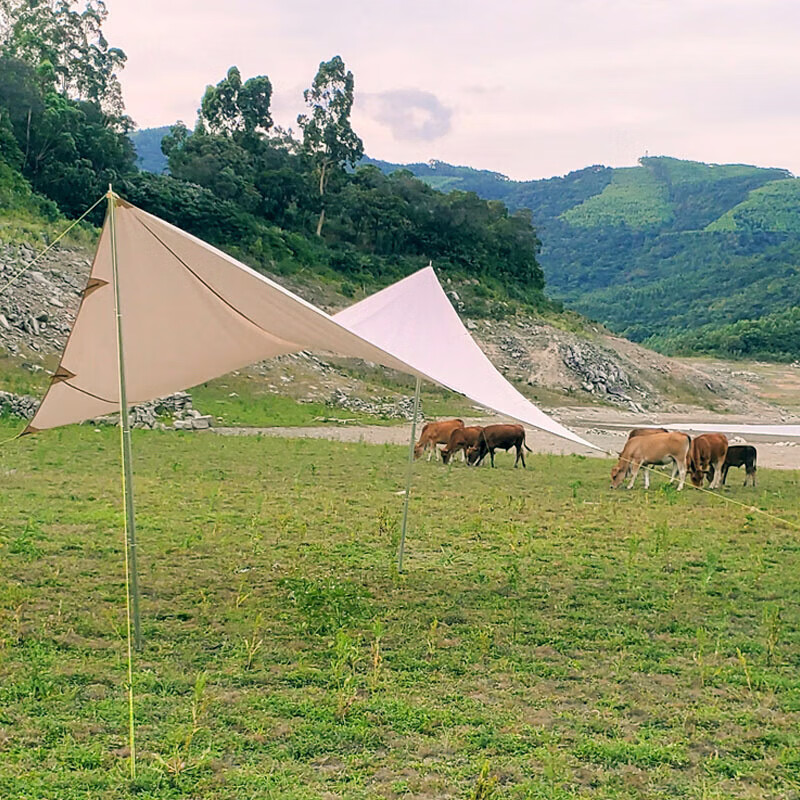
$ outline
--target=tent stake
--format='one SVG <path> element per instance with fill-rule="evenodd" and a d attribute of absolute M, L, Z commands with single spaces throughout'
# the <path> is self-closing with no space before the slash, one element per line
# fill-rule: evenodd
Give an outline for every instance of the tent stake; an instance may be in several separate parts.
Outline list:
<path fill-rule="evenodd" d="M 416 384 L 410 442 L 409 445 L 409 457 L 407 471 L 402 524 L 401 537 L 398 552 L 398 572 L 402 574 L 403 568 L 403 560 L 404 554 L 411 481 L 414 458 L 414 450 L 416 439 L 416 428 L 420 396 L 420 386 L 421 382 L 419 377 L 417 377 Z"/>
<path fill-rule="evenodd" d="M 109 184 L 108 196 L 108 212 L 110 229 L 112 273 L 115 307 L 120 405 L 120 435 L 122 466 L 122 482 L 125 519 L 125 562 L 128 672 L 130 776 L 134 780 L 136 776 L 134 713 L 133 667 L 131 627 L 132 616 L 136 651 L 140 651 L 142 647 L 139 605 L 138 574 L 136 552 L 134 502 L 133 493 L 130 424 L 126 389 L 119 280 L 116 242 L 115 213 L 116 198 Z"/>

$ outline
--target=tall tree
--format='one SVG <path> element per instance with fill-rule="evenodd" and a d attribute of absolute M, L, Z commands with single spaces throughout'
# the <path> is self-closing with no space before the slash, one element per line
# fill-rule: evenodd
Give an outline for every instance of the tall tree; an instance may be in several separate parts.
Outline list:
<path fill-rule="evenodd" d="M 238 68 L 234 66 L 228 70 L 226 77 L 215 86 L 208 86 L 202 99 L 198 120 L 198 125 L 201 131 L 214 134 L 231 136 L 241 140 L 245 143 L 251 138 L 264 136 L 273 125 L 270 109 L 272 86 L 268 76 L 255 76 L 243 82 Z"/>
<path fill-rule="evenodd" d="M 298 123 L 303 131 L 303 147 L 313 159 L 319 179 L 319 192 L 321 208 L 316 231 L 317 236 L 321 236 L 325 215 L 325 194 L 332 174 L 343 171 L 346 165 L 354 166 L 364 153 L 363 142 L 352 129 L 350 118 L 354 97 L 354 80 L 352 72 L 346 69 L 342 58 L 337 55 L 329 61 L 321 63 L 311 87 L 304 91 L 304 98 L 309 110 L 308 114 L 298 116 Z"/>
<path fill-rule="evenodd" d="M 85 0 L 82 8 L 73 0 L 0 0 L 0 54 L 23 61 L 38 70 L 44 89 L 52 89 L 72 99 L 94 102 L 100 105 L 107 114 L 121 115 L 124 107 L 117 72 L 125 66 L 126 54 L 118 48 L 110 47 L 102 32 L 102 26 L 108 15 L 104 0 Z"/>

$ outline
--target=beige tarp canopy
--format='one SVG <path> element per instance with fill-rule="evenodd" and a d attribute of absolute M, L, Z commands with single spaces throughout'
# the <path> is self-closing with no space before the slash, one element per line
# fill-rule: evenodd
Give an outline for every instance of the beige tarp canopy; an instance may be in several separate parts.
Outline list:
<path fill-rule="evenodd" d="M 589 447 L 594 446 L 557 424 L 512 389 L 513 395 L 496 389 L 506 383 L 474 344 L 446 299 L 450 314 L 442 336 L 463 338 L 453 356 L 484 359 L 473 380 L 452 381 L 452 365 L 441 365 L 415 348 L 401 348 L 374 329 L 349 329 L 346 318 L 335 319 L 231 257 L 158 218 L 115 198 L 115 234 L 128 401 L 131 406 L 186 388 L 263 359 L 307 349 L 360 358 L 422 377 L 460 392 L 488 407 Z M 119 410 L 119 386 L 112 262 L 111 228 L 107 217 L 78 314 L 53 381 L 26 433 L 90 419 Z M 424 308 L 441 305 L 443 293 L 432 272 L 419 291 L 438 291 L 441 297 L 416 298 Z M 462 348 L 467 339 L 474 349 L 469 354 Z M 486 380 L 490 380 L 496 391 L 486 393 Z"/>
<path fill-rule="evenodd" d="M 260 360 L 305 349 L 333 352 L 365 359 L 415 374 L 413 368 L 340 326 L 322 311 L 229 256 L 156 217 L 117 199 L 115 226 L 128 401 L 131 406 L 183 389 Z M 27 432 L 78 422 L 119 410 L 116 328 L 111 256 L 111 230 L 107 219 L 102 231 L 87 287 L 54 380 Z"/>

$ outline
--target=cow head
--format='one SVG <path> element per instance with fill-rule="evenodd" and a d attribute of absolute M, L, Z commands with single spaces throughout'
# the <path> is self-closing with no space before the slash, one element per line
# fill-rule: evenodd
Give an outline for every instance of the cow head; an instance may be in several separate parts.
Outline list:
<path fill-rule="evenodd" d="M 690 456 L 687 460 L 687 467 L 692 485 L 698 488 L 702 487 L 704 479 L 710 468 L 710 460 L 701 454 L 698 459 Z"/>
<path fill-rule="evenodd" d="M 626 476 L 627 472 L 627 464 L 623 464 L 621 460 L 611 469 L 611 488 L 614 489 L 619 488 Z"/>
<path fill-rule="evenodd" d="M 690 477 L 692 485 L 697 488 L 702 487 L 704 478 L 707 471 L 700 469 L 693 461 L 690 467 Z"/>
<path fill-rule="evenodd" d="M 414 447 L 414 458 L 417 459 L 423 454 L 425 447 L 417 442 Z"/>
<path fill-rule="evenodd" d="M 466 452 L 467 463 L 474 466 L 480 457 L 480 449 L 477 445 L 468 448 Z"/>
<path fill-rule="evenodd" d="M 449 461 L 451 455 L 451 451 L 446 447 L 441 450 L 441 455 L 443 464 L 447 464 Z"/>

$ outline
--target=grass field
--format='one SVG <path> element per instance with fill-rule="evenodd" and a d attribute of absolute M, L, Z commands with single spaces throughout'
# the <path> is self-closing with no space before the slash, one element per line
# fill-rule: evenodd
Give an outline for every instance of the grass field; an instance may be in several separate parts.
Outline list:
<path fill-rule="evenodd" d="M 421 463 L 416 468 L 405 574 L 394 569 L 406 451 L 399 447 L 134 431 L 145 651 L 136 660 L 139 778 L 127 781 L 123 579 L 116 430 L 62 429 L 0 448 L 0 797 L 55 800 L 127 798 L 636 798 L 792 798 L 800 792 L 800 549 L 797 531 L 697 491 L 610 492 L 607 460 L 531 455 L 527 471 L 511 469 L 512 457 L 500 455 L 495 470 Z M 800 515 L 796 473 L 762 471 L 758 491 L 741 489 L 737 473 L 727 494 L 796 521 Z M 15 430 L 0 422 L 0 440 Z"/>

